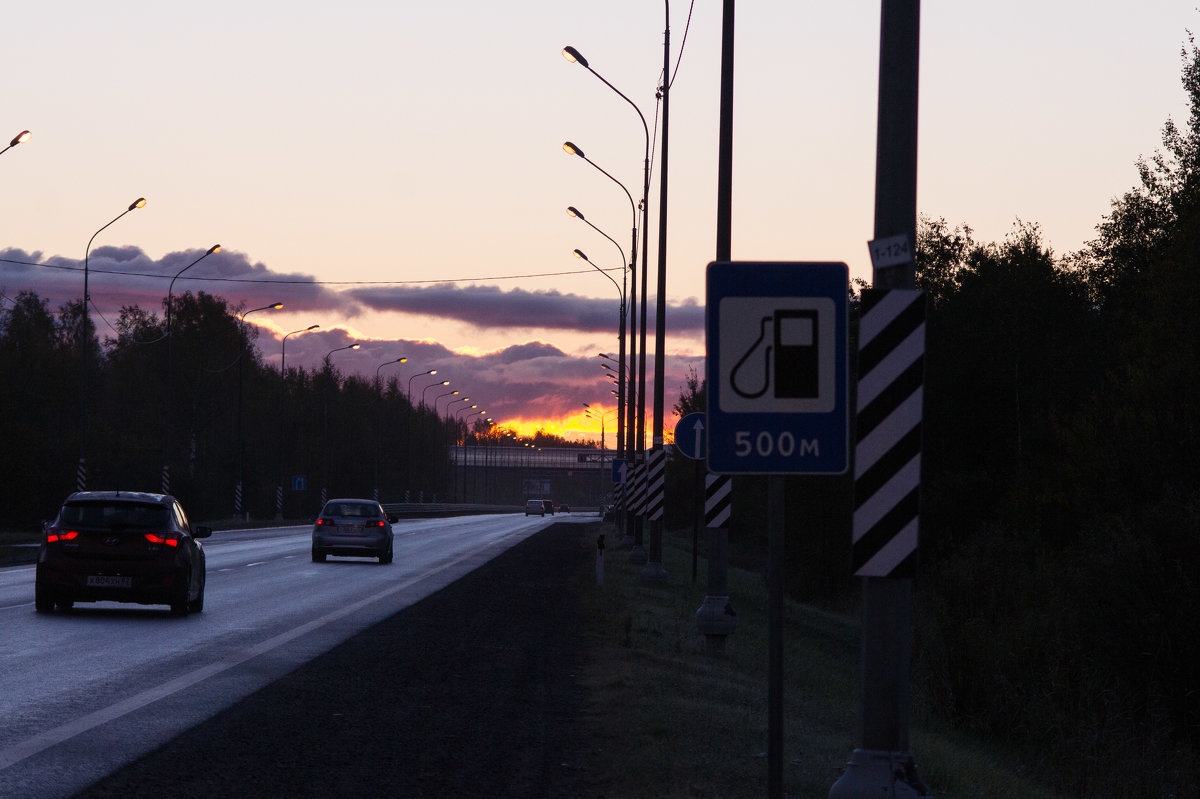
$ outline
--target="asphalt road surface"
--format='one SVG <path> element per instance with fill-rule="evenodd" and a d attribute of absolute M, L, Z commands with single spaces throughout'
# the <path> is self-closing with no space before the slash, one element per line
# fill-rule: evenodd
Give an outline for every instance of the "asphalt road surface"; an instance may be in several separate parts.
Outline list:
<path fill-rule="evenodd" d="M 175 620 L 162 609 L 117 605 L 83 606 L 72 614 L 37 615 L 7 597 L 15 568 L 0 571 L 0 612 L 6 631 L 0 674 L 0 796 L 166 797 L 331 796 L 578 796 L 586 763 L 577 729 L 580 695 L 574 679 L 581 656 L 575 580 L 592 556 L 590 528 L 579 519 L 543 520 L 516 516 L 479 527 L 460 520 L 438 520 L 397 529 L 396 563 L 385 567 L 359 558 L 307 564 L 307 531 L 276 534 L 276 542 L 249 534 L 209 545 L 209 586 L 204 614 Z M 405 557 L 401 542 L 411 538 L 415 544 Z M 89 639 L 123 644 L 98 648 Z"/>

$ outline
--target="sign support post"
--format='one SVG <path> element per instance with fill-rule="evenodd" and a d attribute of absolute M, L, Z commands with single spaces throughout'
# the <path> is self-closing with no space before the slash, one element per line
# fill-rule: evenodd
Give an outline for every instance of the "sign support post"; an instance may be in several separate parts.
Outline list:
<path fill-rule="evenodd" d="M 710 470 L 719 474 L 768 474 L 768 742 L 769 798 L 783 798 L 783 656 L 784 538 L 786 526 L 785 474 L 842 474 L 849 466 L 848 371 L 848 267 L 843 263 L 712 263 L 707 268 L 707 314 L 708 458 Z"/>

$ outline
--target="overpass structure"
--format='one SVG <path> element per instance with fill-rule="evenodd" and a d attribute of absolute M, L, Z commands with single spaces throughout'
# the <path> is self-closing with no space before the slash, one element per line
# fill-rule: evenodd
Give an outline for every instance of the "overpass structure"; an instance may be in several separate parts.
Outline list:
<path fill-rule="evenodd" d="M 453 500 L 461 502 L 507 505 L 523 505 L 526 499 L 549 499 L 558 504 L 593 506 L 604 504 L 613 491 L 612 462 L 617 453 L 611 449 L 585 448 L 541 448 L 511 446 L 459 445 L 449 448 L 448 454 L 453 474 Z"/>

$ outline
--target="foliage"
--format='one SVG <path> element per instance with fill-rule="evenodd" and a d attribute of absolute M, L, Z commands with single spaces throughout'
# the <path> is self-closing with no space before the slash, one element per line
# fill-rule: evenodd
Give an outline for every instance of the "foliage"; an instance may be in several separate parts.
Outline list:
<path fill-rule="evenodd" d="M 978 244 L 969 229 L 923 218 L 918 243 L 918 278 L 929 293 L 922 498 L 922 567 L 917 616 L 916 681 L 919 706 L 949 715 L 957 726 L 1025 746 L 1031 765 L 1062 789 L 1080 796 L 1193 796 L 1200 792 L 1200 624 L 1192 610 L 1200 600 L 1200 462 L 1200 412 L 1192 400 L 1200 383 L 1200 122 L 1200 52 L 1189 40 L 1183 73 L 1192 112 L 1186 126 L 1164 125 L 1164 151 L 1137 163 L 1141 184 L 1117 199 L 1085 249 L 1058 260 L 1042 243 L 1038 226 L 1018 222 L 1002 244 Z"/>
<path fill-rule="evenodd" d="M 90 317 L 86 372 L 79 356 L 80 304 L 68 304 L 52 315 L 43 299 L 27 292 L 0 305 L 0 371 L 6 387 L 0 394 L 0 434 L 10 455 L 0 467 L 0 493 L 10 528 L 36 529 L 75 487 L 82 418 L 86 418 L 87 486 L 160 491 L 166 467 L 170 492 L 182 498 L 192 517 L 208 520 L 233 516 L 237 484 L 242 484 L 242 512 L 261 519 L 276 515 L 276 487 L 282 487 L 283 513 L 289 518 L 306 518 L 318 512 L 320 490 L 370 496 L 378 486 L 382 502 L 404 501 L 404 494 L 448 497 L 454 490 L 453 473 L 444 452 L 463 432 L 428 409 L 414 409 L 395 380 L 378 386 L 354 376 L 345 377 L 329 364 L 317 371 L 289 368 L 286 377 L 266 365 L 254 343 L 252 331 L 222 297 L 190 292 L 173 297 L 170 335 L 164 317 L 132 305 L 122 309 L 110 335 L 100 342 Z M 292 475 L 306 478 L 305 490 L 293 489 Z M 86 391 L 80 392 L 80 375 L 86 375 Z"/>

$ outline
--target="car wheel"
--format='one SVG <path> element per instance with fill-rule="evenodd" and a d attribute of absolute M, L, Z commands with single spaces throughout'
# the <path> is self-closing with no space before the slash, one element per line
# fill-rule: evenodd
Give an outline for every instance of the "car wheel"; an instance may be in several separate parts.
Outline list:
<path fill-rule="evenodd" d="M 203 611 L 204 603 L 204 585 L 202 584 L 199 592 L 196 598 L 188 603 L 188 611 L 192 613 L 198 613 Z"/>
<path fill-rule="evenodd" d="M 326 554 L 315 547 L 312 550 L 312 562 L 317 563 L 322 563 L 326 562 Z"/>
<path fill-rule="evenodd" d="M 55 603 L 52 591 L 49 587 L 39 582 L 35 586 L 35 611 L 39 613 L 48 613 L 53 611 Z"/>
<path fill-rule="evenodd" d="M 383 554 L 379 556 L 379 561 L 381 565 L 393 563 L 393 549 L 390 542 L 387 551 Z"/>

